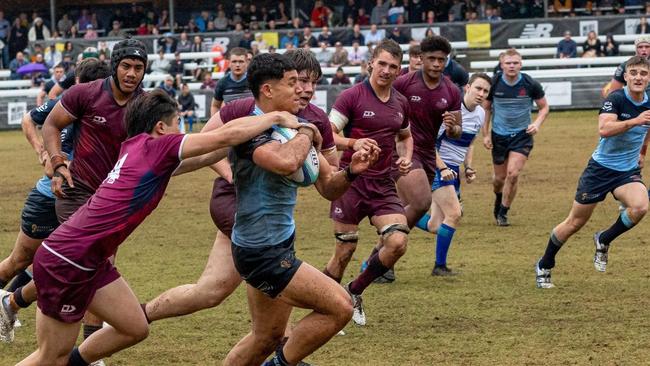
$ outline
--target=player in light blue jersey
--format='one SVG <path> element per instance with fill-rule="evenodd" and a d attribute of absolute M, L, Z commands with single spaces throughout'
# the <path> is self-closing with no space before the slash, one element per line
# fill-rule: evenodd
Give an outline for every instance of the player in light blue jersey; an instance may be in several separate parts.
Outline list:
<path fill-rule="evenodd" d="M 650 79 L 650 61 L 643 57 L 635 56 L 627 61 L 624 76 L 627 84 L 623 89 L 612 92 L 603 103 L 599 113 L 599 129 L 600 139 L 597 147 L 579 180 L 573 206 L 567 218 L 553 229 L 545 253 L 536 265 L 536 283 L 538 288 L 552 288 L 551 270 L 555 265 L 555 256 L 567 240 L 584 226 L 589 219 L 595 208 L 610 193 L 626 207 L 611 227 L 594 235 L 595 250 L 594 261 L 595 270 L 605 272 L 608 261 L 608 250 L 613 240 L 639 223 L 648 210 L 648 192 L 641 178 L 641 166 L 645 157 L 649 137 L 648 132 L 650 121 L 650 101 L 645 91 Z"/>
<path fill-rule="evenodd" d="M 436 258 L 434 267 L 432 271 L 432 276 L 447 276 L 457 274 L 447 267 L 447 255 L 455 232 L 460 222 L 461 216 L 461 208 L 458 196 L 460 185 L 459 171 L 461 163 L 465 162 L 465 175 L 467 183 L 471 183 L 476 177 L 476 172 L 471 166 L 468 152 L 474 140 L 485 120 L 485 112 L 481 105 L 488 95 L 491 85 L 491 78 L 483 73 L 474 73 L 465 87 L 465 91 L 461 107 L 462 119 L 462 133 L 459 139 L 450 138 L 445 132 L 445 127 L 441 128 L 438 135 L 437 147 L 436 174 L 432 186 L 432 201 L 430 214 L 426 214 L 417 222 L 417 227 L 437 235 L 436 242 Z"/>
<path fill-rule="evenodd" d="M 494 174 L 493 186 L 495 195 L 494 216 L 498 226 L 509 226 L 508 217 L 508 211 L 516 195 L 518 178 L 525 165 L 533 145 L 533 137 L 538 131 L 549 113 L 549 109 L 542 86 L 528 75 L 520 72 L 522 65 L 521 55 L 514 49 L 508 49 L 500 58 L 500 62 L 503 72 L 494 77 L 490 94 L 484 106 L 486 111 L 486 122 L 483 128 L 484 146 L 492 151 Z M 531 124 L 531 114 L 533 101 L 538 106 L 538 113 L 536 118 Z M 490 119 L 493 115 L 493 124 L 490 132 Z"/>

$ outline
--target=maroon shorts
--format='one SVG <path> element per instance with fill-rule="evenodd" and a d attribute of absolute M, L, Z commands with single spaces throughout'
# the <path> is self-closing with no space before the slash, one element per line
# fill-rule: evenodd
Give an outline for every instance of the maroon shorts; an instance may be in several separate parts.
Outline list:
<path fill-rule="evenodd" d="M 433 158 L 425 158 L 424 154 L 414 151 L 412 159 L 412 166 L 411 170 L 420 169 L 424 170 L 429 182 L 429 185 L 431 185 L 435 179 L 435 154 L 432 154 Z M 403 176 L 399 173 L 399 170 L 395 164 L 391 169 L 390 175 L 392 179 L 396 182 Z"/>
<path fill-rule="evenodd" d="M 229 237 L 231 236 L 234 223 L 236 208 L 236 196 L 234 184 L 228 183 L 224 178 L 217 178 L 214 183 L 210 204 L 210 213 L 213 221 L 220 231 Z"/>
<path fill-rule="evenodd" d="M 405 214 L 403 205 L 397 194 L 395 183 L 392 178 L 376 179 L 370 179 L 360 176 L 352 184 L 345 194 L 338 199 L 332 202 L 330 212 L 330 218 L 339 223 L 358 225 L 365 217 L 371 218 L 374 216 L 379 216 L 391 214 Z"/>
<path fill-rule="evenodd" d="M 94 194 L 94 190 L 88 187 L 77 180 L 73 178 L 75 187 L 73 188 L 69 187 L 65 182 L 62 187 L 65 197 L 61 198 L 56 197 L 55 205 L 56 215 L 60 223 L 63 223 L 83 205 L 85 204 L 90 197 Z"/>
<path fill-rule="evenodd" d="M 120 275 L 116 268 L 108 261 L 101 263 L 95 270 L 87 271 L 76 267 L 60 258 L 45 248 L 41 246 L 35 254 L 33 265 L 33 277 L 37 290 L 37 304 L 42 313 L 57 320 L 67 323 L 75 323 L 82 319 L 94 296 L 96 291 L 118 279 Z"/>

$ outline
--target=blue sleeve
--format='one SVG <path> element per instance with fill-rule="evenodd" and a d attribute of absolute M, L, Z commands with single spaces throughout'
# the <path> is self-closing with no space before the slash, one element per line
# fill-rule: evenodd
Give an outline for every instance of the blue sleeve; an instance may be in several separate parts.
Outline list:
<path fill-rule="evenodd" d="M 218 101 L 223 101 L 224 99 L 224 80 L 227 76 L 228 75 L 224 75 L 217 83 L 217 84 L 214 91 L 214 99 Z"/>
<path fill-rule="evenodd" d="M 47 102 L 40 106 L 31 110 L 30 112 L 30 116 L 35 124 L 39 126 L 43 125 L 47 117 L 56 104 L 58 100 L 54 99 L 55 100 L 48 100 Z"/>
<path fill-rule="evenodd" d="M 236 154 L 241 158 L 247 159 L 252 161 L 252 157 L 255 150 L 259 147 L 265 144 L 270 142 L 275 141 L 271 136 L 273 130 L 270 129 L 248 141 L 242 144 L 238 145 L 233 149 Z"/>
<path fill-rule="evenodd" d="M 614 93 L 610 93 L 604 101 L 599 111 L 599 114 L 605 114 L 603 113 L 611 114 L 615 114 L 619 116 L 622 110 L 622 102 L 623 98 L 621 98 L 621 93 L 617 92 L 612 92 Z"/>

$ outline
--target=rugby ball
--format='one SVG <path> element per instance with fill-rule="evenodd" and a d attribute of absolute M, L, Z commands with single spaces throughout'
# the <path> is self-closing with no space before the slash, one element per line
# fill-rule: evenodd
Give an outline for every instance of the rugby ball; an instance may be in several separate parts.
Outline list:
<path fill-rule="evenodd" d="M 286 177 L 285 178 L 299 186 L 308 186 L 315 183 L 318 178 L 319 172 L 319 160 L 318 153 L 314 147 L 312 146 L 301 168 Z M 274 125 L 271 137 L 281 143 L 285 143 L 297 135 L 297 130 Z"/>

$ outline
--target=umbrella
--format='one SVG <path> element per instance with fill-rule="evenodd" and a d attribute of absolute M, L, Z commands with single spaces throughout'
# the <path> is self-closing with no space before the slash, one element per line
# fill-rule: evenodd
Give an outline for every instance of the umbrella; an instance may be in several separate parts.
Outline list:
<path fill-rule="evenodd" d="M 21 75 L 24 75 L 33 73 L 42 72 L 47 73 L 48 69 L 46 65 L 39 63 L 29 63 L 17 69 L 17 73 Z"/>

